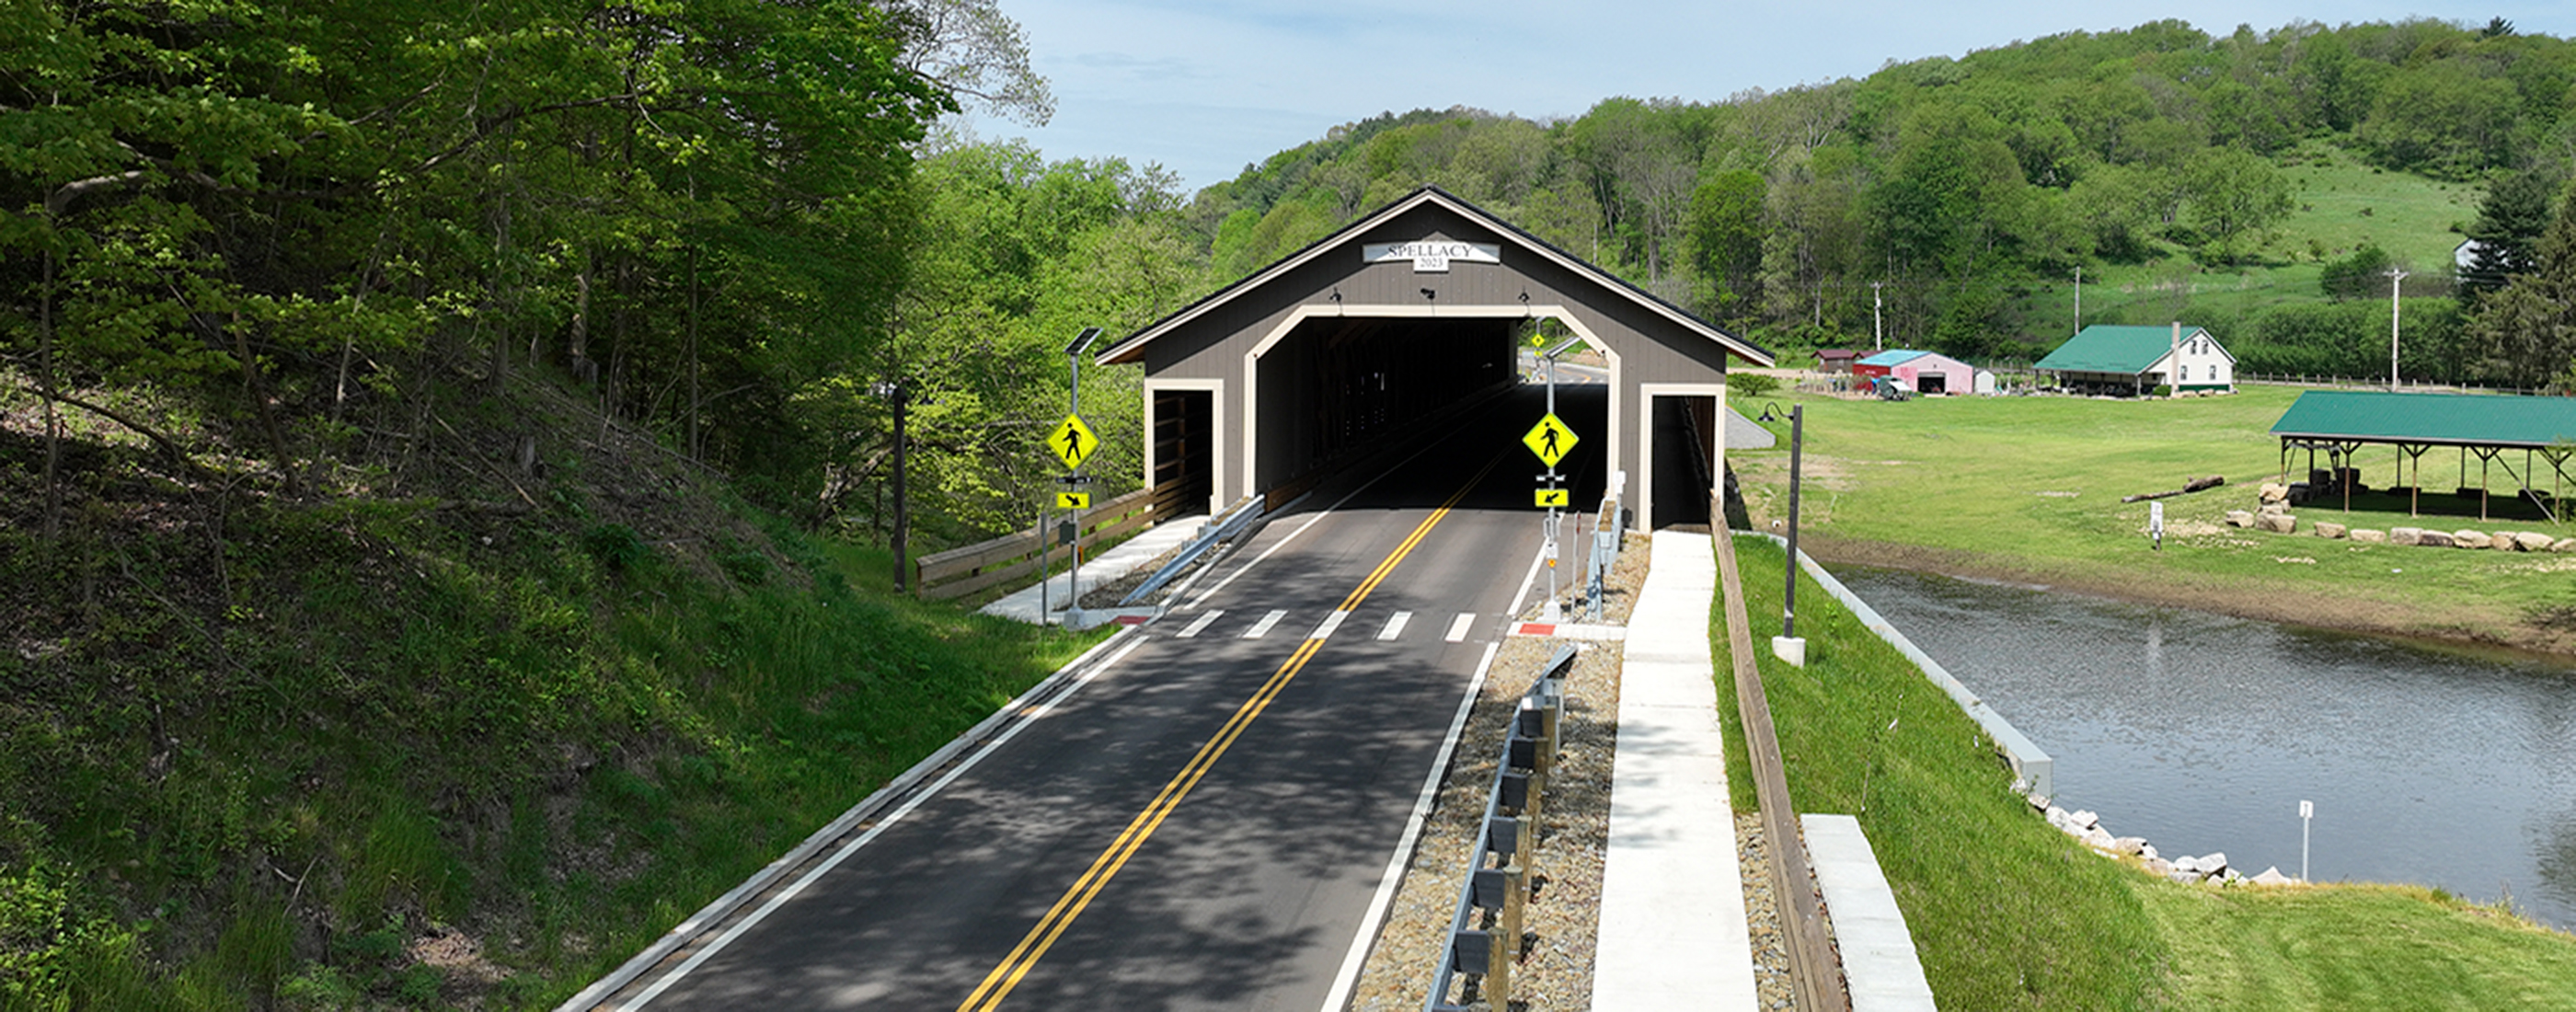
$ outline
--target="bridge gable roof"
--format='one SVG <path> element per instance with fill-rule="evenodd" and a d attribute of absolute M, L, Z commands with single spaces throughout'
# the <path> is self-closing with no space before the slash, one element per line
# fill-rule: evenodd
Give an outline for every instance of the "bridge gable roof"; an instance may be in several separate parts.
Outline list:
<path fill-rule="evenodd" d="M 1124 338 L 1096 355 L 1101 363 L 1146 362 L 1146 348 L 1160 340 L 1208 326 L 1232 327 L 1223 321 L 1246 303 L 1260 302 L 1262 292 L 1296 275 L 1299 298 L 1321 278 L 1328 288 L 1332 277 L 1351 277 L 1372 266 L 1360 256 L 1362 244 L 1391 237 L 1390 227 L 1410 222 L 1431 223 L 1459 219 L 1506 250 L 1505 267 L 1527 275 L 1529 268 L 1510 266 L 1531 257 L 1555 275 L 1574 280 L 1573 289 L 1594 293 L 1583 297 L 1603 312 L 1656 321 L 1656 336 L 1675 333 L 1761 367 L 1775 364 L 1771 353 L 1545 241 L 1440 188 L 1428 185 Z M 1348 250 L 1347 267 L 1337 272 L 1325 268 L 1335 254 Z"/>

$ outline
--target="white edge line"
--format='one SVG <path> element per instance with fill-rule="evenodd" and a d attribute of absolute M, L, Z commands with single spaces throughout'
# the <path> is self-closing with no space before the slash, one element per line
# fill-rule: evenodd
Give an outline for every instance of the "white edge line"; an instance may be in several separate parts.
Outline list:
<path fill-rule="evenodd" d="M 1535 552 L 1531 565 L 1505 614 L 1507 621 L 1517 621 L 1517 617 L 1521 612 L 1523 603 L 1534 583 L 1536 575 L 1548 559 L 1544 538 Z"/>
<path fill-rule="evenodd" d="M 593 1007 L 632 983 L 676 950 L 776 883 L 778 879 L 864 819 L 884 798 L 911 788 L 1001 723 L 1022 717 L 1019 711 L 1033 698 L 1072 677 L 1088 663 L 1135 635 L 1136 626 L 1125 626 L 883 786 L 808 837 L 803 842 L 665 933 L 658 941 L 557 1007 L 555 1012 L 576 1012 Z M 1081 677 L 1084 682 L 1109 667 L 1139 642 L 1141 638 Z"/>
<path fill-rule="evenodd" d="M 722 934 L 622 1007 L 621 1012 L 639 1009 L 825 875 L 989 755 L 1051 711 L 1053 707 L 1146 641 L 1138 638 L 1077 679 L 1070 690 L 1047 701 L 961 761 L 956 766 L 793 883 Z"/>
<path fill-rule="evenodd" d="M 1384 871 L 1363 921 L 1321 1009 L 1325 1012 L 1340 1012 L 1347 1007 L 1368 954 L 1372 948 L 1421 835 L 1463 733 L 1464 728 L 1501 643 L 1489 641 L 1453 719 L 1399 841 Z"/>

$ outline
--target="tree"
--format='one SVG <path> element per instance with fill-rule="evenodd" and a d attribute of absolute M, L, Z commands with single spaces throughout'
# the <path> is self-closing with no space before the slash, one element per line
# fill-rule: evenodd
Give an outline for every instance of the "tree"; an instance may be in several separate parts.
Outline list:
<path fill-rule="evenodd" d="M 2220 262 L 2233 262 L 2240 242 L 2261 235 L 2295 209 L 2289 185 L 2269 160 L 2240 148 L 2231 147 L 2214 150 L 2194 162 L 2188 177 L 2193 195 L 2189 212 L 2195 224 L 2208 236 Z"/>
<path fill-rule="evenodd" d="M 903 16 L 904 43 L 902 66 L 956 95 L 971 98 L 980 106 L 1005 117 L 1034 126 L 1042 126 L 1052 117 L 1054 100 L 1047 82 L 1031 68 L 1024 29 L 999 11 L 994 0 L 904 0 L 894 6 Z"/>
<path fill-rule="evenodd" d="M 2515 387 L 2537 387 L 2560 380 L 2576 360 L 2576 186 L 2571 186 L 2558 197 L 2558 213 L 2537 250 L 2537 266 L 2532 273 L 2511 275 L 2505 287 L 2479 300 L 2467 339 L 2483 373 Z"/>
<path fill-rule="evenodd" d="M 2373 244 L 2364 243 L 2349 256 L 2325 264 L 2320 275 L 2320 287 L 2327 296 L 2337 301 L 2364 299 L 2386 292 L 2381 280 L 2393 266 L 2392 258 L 2385 250 Z"/>
<path fill-rule="evenodd" d="M 1704 294 L 1700 304 L 1714 319 L 1725 320 L 1740 317 L 1759 305 L 1766 185 L 1761 175 L 1745 168 L 1717 174 L 1701 182 L 1692 197 L 1687 237 L 1691 264 L 1699 277 Z"/>
<path fill-rule="evenodd" d="M 2469 269 L 2459 279 L 2471 299 L 2501 289 L 2511 275 L 2532 273 L 2537 267 L 2537 247 L 2550 225 L 2550 200 L 2562 185 L 2559 176 L 2536 169 L 2502 176 L 2496 179 L 2481 202 L 2478 216 L 2465 232 L 2476 244 Z"/>
<path fill-rule="evenodd" d="M 2484 76 L 2476 64 L 2454 58 L 2399 72 L 2386 82 L 2356 136 L 2372 149 L 2382 164 L 2457 179 L 2504 162 L 2518 121 L 2519 100 L 2512 83 L 2504 79 Z"/>

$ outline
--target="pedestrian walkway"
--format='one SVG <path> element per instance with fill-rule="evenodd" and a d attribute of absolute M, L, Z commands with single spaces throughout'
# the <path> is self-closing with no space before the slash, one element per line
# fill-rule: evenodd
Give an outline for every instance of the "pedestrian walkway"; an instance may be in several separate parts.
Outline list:
<path fill-rule="evenodd" d="M 1208 520 L 1204 516 L 1152 526 L 1094 558 L 1086 556 L 1080 568 L 1081 589 L 1085 592 L 1126 576 L 1198 534 Z M 1041 585 L 1033 584 L 984 606 L 981 612 L 1035 624 L 1052 621 L 1073 603 L 1069 574 L 1058 574 Z"/>
<path fill-rule="evenodd" d="M 1708 622 L 1717 579 L 1710 535 L 1660 531 L 1653 535 L 1652 566 L 1632 611 L 1625 648 L 1591 1008 L 1599 1012 L 1657 1012 L 1680 1008 L 1751 1010 L 1758 1002 L 1717 705 Z"/>

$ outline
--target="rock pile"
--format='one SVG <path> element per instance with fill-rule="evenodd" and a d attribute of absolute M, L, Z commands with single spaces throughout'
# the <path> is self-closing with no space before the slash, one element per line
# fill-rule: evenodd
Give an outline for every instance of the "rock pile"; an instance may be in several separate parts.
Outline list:
<path fill-rule="evenodd" d="M 2136 858 L 2147 872 L 2185 884 L 2212 883 L 2229 886 L 2249 883 L 2267 886 L 2296 884 L 2299 880 L 2281 874 L 2277 868 L 2271 868 L 2249 877 L 2231 867 L 2224 852 L 2164 859 L 2153 845 L 2138 837 L 2114 837 L 2101 826 L 2098 814 L 2087 810 L 2068 811 L 2051 803 L 2049 798 L 2029 794 L 2026 799 L 2051 824 L 2107 858 Z"/>
<path fill-rule="evenodd" d="M 2556 538 L 2543 532 L 2488 532 L 2471 529 L 2444 531 L 2410 527 L 2394 527 L 2386 531 L 2352 528 L 2344 524 L 2321 521 L 2312 524 L 2312 533 L 2323 538 L 2407 546 L 2459 548 L 2525 552 L 2576 553 L 2576 537 Z M 2297 532 L 2297 519 L 2287 511 L 2297 488 L 2267 481 L 2259 487 L 2257 511 L 2231 510 L 2224 515 L 2227 525 L 2286 534 Z"/>

